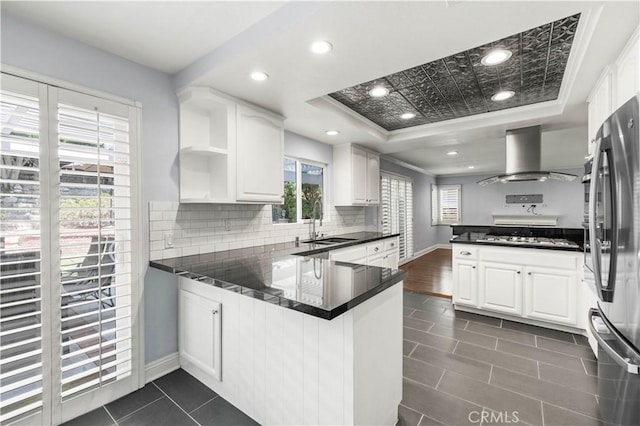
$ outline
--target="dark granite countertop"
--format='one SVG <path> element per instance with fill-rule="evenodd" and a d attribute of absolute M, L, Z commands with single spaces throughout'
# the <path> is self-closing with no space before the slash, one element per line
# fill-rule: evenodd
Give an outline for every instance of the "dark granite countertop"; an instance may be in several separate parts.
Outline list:
<path fill-rule="evenodd" d="M 528 227 L 517 226 L 481 226 L 459 225 L 452 225 L 454 236 L 450 239 L 450 243 L 474 244 L 486 246 L 499 246 L 517 248 L 531 248 L 547 250 L 556 250 L 578 252 L 583 252 L 583 246 L 584 230 L 577 228 Z M 577 247 L 565 246 L 541 245 L 522 243 L 506 243 L 498 241 L 477 241 L 484 238 L 487 234 L 502 235 L 525 236 L 565 239 L 577 244 Z"/>
<path fill-rule="evenodd" d="M 397 234 L 384 236 L 376 232 L 362 232 L 336 236 L 354 239 L 344 243 L 326 246 L 309 243 L 285 243 L 151 261 L 150 266 L 227 290 L 232 291 L 325 319 L 332 319 L 363 302 L 404 279 L 406 272 L 399 270 L 339 262 L 328 261 L 328 251 L 397 236 Z"/>

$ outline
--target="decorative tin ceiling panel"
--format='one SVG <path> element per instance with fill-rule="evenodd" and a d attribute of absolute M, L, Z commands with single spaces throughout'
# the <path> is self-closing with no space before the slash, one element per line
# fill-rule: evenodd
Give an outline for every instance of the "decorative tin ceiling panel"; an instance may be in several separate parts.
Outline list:
<path fill-rule="evenodd" d="M 340 90 L 329 95 L 349 108 L 387 130 L 394 130 L 557 99 L 580 15 L 576 14 L 475 48 L 368 82 Z M 508 50 L 513 54 L 505 63 L 492 66 L 481 65 L 481 59 L 490 51 L 497 48 Z M 491 101 L 492 95 L 504 89 L 516 92 L 512 98 L 502 101 Z M 387 96 L 376 98 L 370 96 L 368 91 L 377 86 L 382 86 L 390 90 Z M 403 113 L 414 113 L 415 117 L 407 120 L 400 118 Z"/>

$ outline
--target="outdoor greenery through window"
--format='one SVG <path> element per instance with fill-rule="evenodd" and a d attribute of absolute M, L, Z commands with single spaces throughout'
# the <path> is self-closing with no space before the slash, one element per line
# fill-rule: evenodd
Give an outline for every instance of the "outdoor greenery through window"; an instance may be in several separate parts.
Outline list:
<path fill-rule="evenodd" d="M 273 223 L 298 223 L 305 219 L 310 219 L 314 217 L 313 214 L 314 204 L 319 201 L 320 206 L 315 213 L 315 218 L 320 218 L 322 214 L 324 199 L 324 165 L 311 163 L 289 158 L 285 158 L 283 163 L 284 167 L 284 201 L 282 205 L 272 205 L 272 213 Z"/>

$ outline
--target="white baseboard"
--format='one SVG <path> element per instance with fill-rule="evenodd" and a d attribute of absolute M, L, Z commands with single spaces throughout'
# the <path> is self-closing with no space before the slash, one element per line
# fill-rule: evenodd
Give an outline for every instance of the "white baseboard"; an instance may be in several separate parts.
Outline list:
<path fill-rule="evenodd" d="M 402 260 L 399 264 L 400 265 L 410 262 L 425 254 L 426 254 L 440 248 L 449 249 L 451 248 L 451 244 L 436 244 L 431 246 L 414 253 L 414 254 L 411 258 Z"/>
<path fill-rule="evenodd" d="M 165 356 L 157 360 L 151 362 L 145 365 L 145 383 L 148 383 L 154 380 L 180 368 L 180 363 L 179 354 L 180 353 L 176 352 Z"/>

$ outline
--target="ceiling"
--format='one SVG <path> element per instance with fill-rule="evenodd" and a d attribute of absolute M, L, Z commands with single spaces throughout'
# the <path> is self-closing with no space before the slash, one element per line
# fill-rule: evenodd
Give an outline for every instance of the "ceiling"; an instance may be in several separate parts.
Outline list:
<path fill-rule="evenodd" d="M 163 72 L 172 74 L 176 90 L 189 85 L 206 85 L 282 114 L 288 130 L 328 144 L 355 142 L 438 175 L 499 173 L 504 167 L 504 133 L 506 129 L 541 124 L 543 135 L 543 168 L 576 167 L 583 163 L 586 152 L 586 98 L 604 67 L 612 62 L 638 25 L 639 1 L 513 1 L 331 2 L 112 2 L 17 2 L 3 0 L 2 11 Z M 556 100 L 426 123 L 402 129 L 390 130 L 363 117 L 327 95 L 351 87 L 477 48 L 576 14 L 581 14 Z M 321 56 L 310 53 L 309 44 L 318 38 L 330 41 L 335 49 Z M 248 75 L 255 70 L 266 71 L 270 77 L 266 82 L 253 82 Z M 331 137 L 324 133 L 330 129 L 340 130 L 339 135 Z M 445 155 L 451 149 L 460 152 L 455 158 Z"/>

